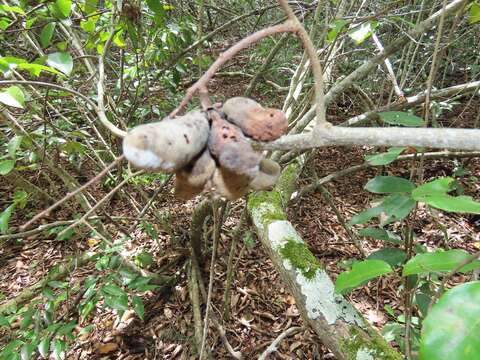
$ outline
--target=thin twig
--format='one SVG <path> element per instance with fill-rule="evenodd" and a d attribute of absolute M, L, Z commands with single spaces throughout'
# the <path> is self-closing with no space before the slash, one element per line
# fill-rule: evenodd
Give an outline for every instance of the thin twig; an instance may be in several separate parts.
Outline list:
<path fill-rule="evenodd" d="M 112 163 L 93 178 L 83 185 L 74 191 L 69 193 L 64 197 L 48 208 L 39 213 L 26 223 L 20 227 L 20 231 L 25 231 L 27 228 L 40 219 L 48 215 L 52 211 L 59 206 L 71 198 L 84 190 L 91 185 L 98 181 L 110 171 L 114 167 L 121 161 L 125 158 L 123 154 L 115 159 Z"/>
<path fill-rule="evenodd" d="M 266 360 L 268 356 L 269 355 L 277 350 L 277 346 L 287 337 L 291 336 L 305 329 L 302 327 L 291 327 L 280 334 L 267 348 L 259 357 L 258 360 Z"/>
<path fill-rule="evenodd" d="M 180 113 L 186 106 L 197 92 L 203 88 L 207 87 L 208 83 L 222 65 L 228 61 L 239 52 L 244 49 L 266 37 L 277 33 L 288 32 L 294 32 L 298 29 L 290 22 L 286 22 L 286 23 L 264 29 L 261 30 L 243 39 L 220 55 L 217 59 L 196 83 L 188 89 L 185 96 L 176 109 L 171 112 L 170 117 L 174 117 Z"/>

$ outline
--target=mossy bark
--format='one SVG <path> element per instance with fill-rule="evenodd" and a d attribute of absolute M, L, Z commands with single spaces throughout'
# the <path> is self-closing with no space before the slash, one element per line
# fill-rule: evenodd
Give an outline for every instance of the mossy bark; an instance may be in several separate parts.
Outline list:
<path fill-rule="evenodd" d="M 340 295 L 334 293 L 334 285 L 321 263 L 315 257 L 287 219 L 284 209 L 295 189 L 295 183 L 300 168 L 293 164 L 285 168 L 276 188 L 269 192 L 258 192 L 249 196 L 248 203 L 248 210 L 262 244 L 280 275 L 288 286 L 304 319 L 318 335 L 322 341 L 335 355 L 338 360 L 375 360 L 380 359 L 391 360 L 402 359 L 402 356 L 391 347 L 376 330 L 372 328 L 357 310 Z"/>

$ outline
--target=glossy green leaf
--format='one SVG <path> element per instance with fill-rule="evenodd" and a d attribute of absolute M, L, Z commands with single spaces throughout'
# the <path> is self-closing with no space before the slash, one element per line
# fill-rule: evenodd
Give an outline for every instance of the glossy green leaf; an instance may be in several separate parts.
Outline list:
<path fill-rule="evenodd" d="M 144 312 L 145 314 L 144 305 L 142 299 L 138 296 L 137 295 L 133 295 L 132 298 L 132 304 L 135 312 L 139 317 L 142 320 L 144 320 Z"/>
<path fill-rule="evenodd" d="M 16 153 L 20 146 L 23 140 L 23 136 L 20 135 L 20 136 L 15 135 L 8 143 L 7 149 L 8 149 L 9 156 L 12 158 L 16 158 Z"/>
<path fill-rule="evenodd" d="M 406 263 L 403 270 L 403 276 L 406 276 L 416 274 L 426 274 L 434 272 L 448 272 L 453 270 L 459 266 L 463 262 L 470 257 L 470 254 L 463 250 L 457 249 L 440 252 L 418 254 Z M 480 267 L 480 261 L 478 260 L 464 266 L 459 272 L 466 272 Z"/>
<path fill-rule="evenodd" d="M 69 17 L 71 12 L 72 2 L 71 0 L 56 0 L 55 4 L 60 11 L 64 17 Z"/>
<path fill-rule="evenodd" d="M 412 197 L 416 200 L 421 201 L 422 197 L 430 195 L 441 194 L 445 194 L 451 190 L 450 186 L 454 181 L 454 179 L 450 177 L 446 177 L 437 179 L 421 185 L 412 191 Z"/>
<path fill-rule="evenodd" d="M 409 181 L 403 178 L 391 176 L 377 176 L 366 184 L 364 188 L 369 191 L 373 193 L 384 194 L 403 193 L 410 192 L 415 188 L 415 185 Z"/>
<path fill-rule="evenodd" d="M 434 305 L 423 323 L 420 350 L 420 360 L 446 359 L 451 360 L 470 360 L 477 359 L 480 353 L 480 282 L 476 281 L 459 285 L 448 291 L 439 299 L 438 303 Z"/>
<path fill-rule="evenodd" d="M 144 268 L 152 265 L 154 260 L 152 255 L 148 252 L 147 251 L 143 251 L 135 257 L 135 262 L 140 266 Z"/>
<path fill-rule="evenodd" d="M 9 221 L 15 207 L 15 205 L 13 204 L 9 206 L 1 213 L 0 214 L 0 233 L 3 234 L 7 233 L 7 232 L 9 228 Z"/>
<path fill-rule="evenodd" d="M 56 24 L 55 22 L 50 22 L 43 27 L 41 32 L 40 35 L 40 43 L 42 47 L 43 48 L 47 48 L 50 44 L 55 28 Z"/>
<path fill-rule="evenodd" d="M 70 54 L 65 52 L 57 52 L 55 53 L 49 54 L 47 58 L 47 64 L 52 67 L 58 70 L 67 75 L 70 75 L 73 69 L 73 60 Z"/>
<path fill-rule="evenodd" d="M 407 217 L 414 208 L 416 203 L 409 195 L 399 194 L 394 194 L 385 198 L 383 202 L 380 205 L 384 213 L 387 217 L 382 221 L 381 225 L 383 226 L 387 224 L 395 221 L 399 221 Z"/>
<path fill-rule="evenodd" d="M 423 196 L 417 200 L 423 202 L 430 206 L 449 212 L 461 213 L 465 213 L 480 214 L 480 202 L 477 202 L 468 196 L 461 196 L 455 197 L 448 195 L 443 195 L 439 194 L 437 195 L 433 195 Z"/>
<path fill-rule="evenodd" d="M 469 12 L 469 22 L 470 24 L 474 24 L 478 22 L 480 22 L 480 5 L 478 2 L 474 2 L 471 6 Z"/>
<path fill-rule="evenodd" d="M 400 125 L 410 127 L 417 127 L 425 125 L 423 119 L 415 115 L 409 113 L 397 111 L 391 111 L 379 113 L 380 118 L 385 122 L 392 125 Z"/>
<path fill-rule="evenodd" d="M 353 264 L 352 270 L 340 274 L 337 279 L 335 285 L 335 293 L 343 293 L 348 292 L 362 285 L 370 280 L 389 273 L 393 271 L 389 264 L 380 260 L 367 260 Z"/>
<path fill-rule="evenodd" d="M 128 302 L 128 298 L 126 294 L 125 295 L 119 296 L 114 296 L 108 295 L 104 296 L 105 304 L 113 309 L 121 311 L 125 311 L 129 309 Z"/>
<path fill-rule="evenodd" d="M 371 228 L 366 228 L 362 229 L 359 231 L 359 235 L 367 237 L 371 237 L 375 239 L 380 240 L 386 241 L 395 244 L 400 244 L 402 243 L 402 239 L 398 236 L 390 231 L 378 228 L 373 228 L 369 227 Z"/>
<path fill-rule="evenodd" d="M 378 154 L 374 155 L 369 155 L 365 156 L 365 160 L 371 165 L 376 166 L 386 165 L 391 163 L 397 159 L 398 157 L 405 149 L 404 147 L 394 147 L 390 149 L 385 153 Z"/>
<path fill-rule="evenodd" d="M 47 358 L 47 357 L 49 353 L 50 341 L 48 336 L 45 336 L 40 342 L 38 346 L 38 350 L 40 354 L 43 358 Z"/>
<path fill-rule="evenodd" d="M 15 165 L 15 160 L 2 160 L 4 161 L 0 161 L 0 175 L 2 176 L 6 175 L 12 171 L 14 169 Z"/>
<path fill-rule="evenodd" d="M 372 35 L 375 30 L 378 26 L 378 22 L 374 21 L 368 21 L 370 22 L 365 22 L 354 28 L 353 30 L 349 31 L 348 35 L 354 40 L 357 45 L 361 44 L 364 41 Z"/>
<path fill-rule="evenodd" d="M 392 266 L 396 266 L 403 263 L 407 258 L 407 254 L 403 250 L 396 248 L 384 248 L 374 252 L 367 257 L 368 260 L 381 260 L 387 263 Z"/>
<path fill-rule="evenodd" d="M 0 93 L 0 103 L 2 103 L 8 106 L 19 108 L 24 108 L 25 98 L 22 90 L 17 86 L 12 86 L 5 90 L 1 92 Z"/>

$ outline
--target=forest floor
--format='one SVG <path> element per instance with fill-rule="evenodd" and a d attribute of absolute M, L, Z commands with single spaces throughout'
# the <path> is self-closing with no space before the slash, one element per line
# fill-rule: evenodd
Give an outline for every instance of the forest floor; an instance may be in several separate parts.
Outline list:
<path fill-rule="evenodd" d="M 173 260 L 178 260 L 178 266 L 168 271 L 180 274 L 178 282 L 169 294 L 146 293 L 143 297 L 145 304 L 145 320 L 141 321 L 132 311 L 128 311 L 120 318 L 111 310 L 97 307 L 91 320 L 95 329 L 90 333 L 79 337 L 68 352 L 67 359 L 195 359 L 193 347 L 193 317 L 190 304 L 184 266 L 181 261 L 185 256 L 187 242 L 185 239 L 193 208 L 201 198 L 182 203 L 172 196 L 170 183 L 159 202 L 161 210 L 169 213 L 169 226 L 158 226 L 159 237 L 157 242 L 140 230 L 136 230 L 126 246 L 126 252 L 133 255 L 145 250 L 154 255 L 154 262 L 148 270 L 154 272 Z M 290 327 L 303 325 L 293 297 L 289 294 L 258 241 L 250 245 L 248 232 L 235 251 L 236 266 L 231 291 L 231 317 L 223 323 L 227 338 L 234 349 L 242 353 L 245 359 L 256 359 L 278 335 Z M 329 204 L 320 192 L 313 192 L 288 208 L 289 218 L 315 255 L 323 263 L 334 278 L 341 271 L 343 262 L 362 258 Z M 92 249 L 87 241 L 59 242 L 50 238 L 34 236 L 21 243 L 0 248 L 0 301 L 11 299 L 21 291 L 41 279 L 53 265 L 82 250 Z M 471 218 L 456 214 L 436 213 L 435 223 L 427 208 L 419 208 L 412 224 L 418 243 L 431 248 L 448 240 L 448 246 L 474 252 L 480 245 L 479 229 L 475 227 Z M 336 180 L 326 186 L 342 216 L 347 220 L 368 206 L 374 197 L 362 188 L 367 180 L 381 173 L 408 177 L 410 165 L 405 163 L 381 168 L 373 168 Z M 375 328 L 381 329 L 390 320 L 383 307 L 388 304 L 399 315 L 403 310 L 402 300 L 398 296 L 398 290 L 402 285 L 399 280 L 390 277 L 370 282 L 361 289 L 348 294 L 348 298 Z M 319 177 L 363 162 L 363 156 L 368 148 L 337 148 L 316 149 L 310 161 L 309 169 L 298 182 L 300 187 L 311 182 L 315 175 Z M 212 303 L 214 312 L 221 318 L 227 262 L 232 232 L 244 206 L 244 200 L 231 204 L 232 211 L 223 225 L 214 274 Z M 311 331 L 305 329 L 281 342 L 277 351 L 270 359 L 335 359 Z M 468 160 L 448 160 L 425 161 L 425 179 L 452 175 L 454 168 Z M 208 339 L 213 359 L 230 359 L 216 329 L 211 327 Z M 96 271 L 92 265 L 76 269 L 72 274 L 71 283 L 85 278 Z M 130 210 L 118 198 L 108 205 L 119 215 L 128 214 Z M 476 112 L 472 111 L 464 113 L 455 125 L 469 127 Z M 466 194 L 480 199 L 479 186 L 464 182 Z M 376 241 L 364 241 L 363 245 L 369 255 L 384 245 Z M 468 168 L 473 175 L 480 176 L 480 159 L 469 160 Z M 203 281 L 208 283 L 209 265 L 208 260 L 203 269 Z M 462 275 L 452 282 L 466 281 Z M 454 111 L 447 114 L 450 118 L 459 114 Z"/>

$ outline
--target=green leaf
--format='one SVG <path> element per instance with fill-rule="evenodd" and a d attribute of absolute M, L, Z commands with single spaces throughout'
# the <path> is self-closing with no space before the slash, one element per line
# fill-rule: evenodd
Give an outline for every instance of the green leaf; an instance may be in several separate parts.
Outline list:
<path fill-rule="evenodd" d="M 55 28 L 56 24 L 55 22 L 50 22 L 44 26 L 40 34 L 40 43 L 42 47 L 43 48 L 47 48 L 50 44 Z"/>
<path fill-rule="evenodd" d="M 54 356 L 56 360 L 61 360 L 61 354 L 64 349 L 65 345 L 65 343 L 61 340 L 57 338 L 54 341 Z"/>
<path fill-rule="evenodd" d="M 85 12 L 88 14 L 90 14 L 96 11 L 98 1 L 96 0 L 85 0 Z"/>
<path fill-rule="evenodd" d="M 416 201 L 421 201 L 423 197 L 431 195 L 444 194 L 451 190 L 451 185 L 455 180 L 450 177 L 444 177 L 421 185 L 412 191 L 412 196 Z"/>
<path fill-rule="evenodd" d="M 417 127 L 425 125 L 423 119 L 419 117 L 405 112 L 395 111 L 385 112 L 379 113 L 380 118 L 385 122 L 392 125 L 399 125 L 411 127 Z"/>
<path fill-rule="evenodd" d="M 18 69 L 23 70 L 27 70 L 32 76 L 37 77 L 41 74 L 42 71 L 44 71 L 52 73 L 57 75 L 61 75 L 62 73 L 58 71 L 51 67 L 39 64 L 32 64 L 25 63 L 18 65 Z"/>
<path fill-rule="evenodd" d="M 151 266 L 153 263 L 153 256 L 149 253 L 145 251 L 143 251 L 135 257 L 135 261 L 137 264 L 138 265 L 144 268 Z"/>
<path fill-rule="evenodd" d="M 440 252 L 418 254 L 406 263 L 403 270 L 403 276 L 418 274 L 426 274 L 434 272 L 448 272 L 453 270 L 459 266 L 463 262 L 470 257 L 470 254 L 463 250 L 457 249 Z M 466 265 L 460 269 L 460 272 L 466 272 L 480 267 L 480 260 L 476 260 L 471 263 Z"/>
<path fill-rule="evenodd" d="M 20 7 L 16 6 L 2 5 L 0 5 L 0 14 L 10 12 L 17 13 L 23 15 L 25 15 L 25 11 Z"/>
<path fill-rule="evenodd" d="M 66 75 L 70 75 L 73 69 L 73 60 L 70 54 L 65 52 L 54 52 L 56 53 L 49 54 L 47 58 L 47 64 L 52 67 L 60 71 Z"/>
<path fill-rule="evenodd" d="M 48 286 L 55 289 L 64 289 L 68 287 L 68 283 L 66 282 L 62 282 L 55 280 L 53 280 L 48 282 Z"/>
<path fill-rule="evenodd" d="M 407 258 L 407 254 L 403 250 L 396 248 L 384 248 L 371 254 L 366 258 L 369 260 L 380 260 L 384 261 L 390 265 L 395 266 L 403 263 Z"/>
<path fill-rule="evenodd" d="M 23 345 L 20 352 L 22 360 L 29 360 L 32 358 L 32 354 L 35 348 L 36 347 L 32 344 L 31 344 L 28 343 Z"/>
<path fill-rule="evenodd" d="M 57 334 L 62 336 L 71 334 L 73 329 L 77 326 L 77 323 L 73 321 L 67 324 L 62 325 L 57 331 Z"/>
<path fill-rule="evenodd" d="M 372 22 L 365 22 L 354 28 L 353 30 L 349 31 L 348 35 L 355 41 L 356 45 L 360 44 L 364 41 L 371 36 L 374 31 L 378 26 L 378 22 L 374 21 L 370 21 Z"/>
<path fill-rule="evenodd" d="M 8 151 L 10 157 L 14 159 L 16 158 L 16 153 L 22 142 L 23 138 L 24 137 L 20 135 L 20 136 L 15 135 L 9 142 L 7 147 Z"/>
<path fill-rule="evenodd" d="M 334 21 L 334 23 L 329 25 L 330 30 L 329 31 L 327 35 L 327 42 L 331 43 L 336 39 L 338 35 L 342 30 L 348 22 L 348 21 L 341 19 L 339 19 Z"/>
<path fill-rule="evenodd" d="M 367 237 L 371 237 L 375 239 L 380 240 L 386 241 L 395 244 L 401 244 L 402 242 L 401 238 L 390 231 L 384 230 L 385 229 L 375 228 L 370 227 L 368 228 L 364 228 L 359 231 L 359 235 Z"/>
<path fill-rule="evenodd" d="M 0 315 L 0 326 L 2 326 L 9 327 L 10 325 L 9 321 L 8 321 L 6 317 L 1 314 Z"/>
<path fill-rule="evenodd" d="M 403 219 L 408 216 L 415 206 L 416 202 L 408 195 L 398 194 L 394 194 L 387 197 L 383 201 L 380 206 L 387 217 L 387 219 L 383 220 L 381 226 L 395 221 L 399 221 Z"/>
<path fill-rule="evenodd" d="M 404 147 L 392 147 L 394 148 L 390 148 L 386 153 L 384 153 L 373 155 L 367 155 L 366 154 L 365 159 L 370 165 L 377 166 L 386 165 L 391 163 L 397 159 L 398 157 L 405 149 Z"/>
<path fill-rule="evenodd" d="M 362 224 L 367 222 L 373 218 L 378 216 L 382 213 L 383 209 L 379 206 L 371 208 L 365 210 L 358 214 L 352 217 L 348 223 L 351 225 Z"/>
<path fill-rule="evenodd" d="M 105 304 L 113 309 L 121 311 L 125 311 L 128 310 L 128 298 L 126 294 L 125 294 L 121 296 L 114 296 L 106 295 L 104 296 Z"/>
<path fill-rule="evenodd" d="M 161 2 L 157 0 L 146 0 L 148 7 L 154 12 L 155 16 L 155 21 L 159 27 L 160 26 L 161 26 L 163 22 L 162 20 L 165 15 L 165 11 L 162 2 Z"/>
<path fill-rule="evenodd" d="M 477 359 L 480 353 L 480 282 L 476 281 L 459 285 L 448 291 L 441 297 L 437 304 L 434 305 L 423 323 L 422 333 L 420 347 L 420 360 L 446 359 L 451 360 L 470 360 Z"/>
<path fill-rule="evenodd" d="M 8 232 L 9 226 L 9 221 L 15 207 L 15 204 L 13 204 L 9 206 L 0 214 L 0 233 L 4 234 Z"/>
<path fill-rule="evenodd" d="M 107 284 L 103 286 L 101 290 L 106 294 L 112 295 L 115 296 L 126 296 L 126 294 L 124 290 L 118 286 L 114 284 Z"/>
<path fill-rule="evenodd" d="M 43 358 L 47 358 L 49 352 L 50 342 L 49 337 L 47 336 L 45 336 L 40 342 L 38 346 L 38 350 L 40 354 Z"/>
<path fill-rule="evenodd" d="M 142 300 L 139 296 L 135 295 L 133 296 L 132 297 L 132 302 L 135 313 L 138 315 L 141 320 L 144 320 L 144 313 L 145 313 L 144 309 L 144 305 Z"/>
<path fill-rule="evenodd" d="M 3 160 L 5 161 L 0 161 L 0 175 L 2 176 L 6 175 L 12 171 L 14 169 L 15 165 L 15 160 Z"/>
<path fill-rule="evenodd" d="M 99 17 L 95 16 L 94 17 L 90 17 L 89 19 L 81 21 L 80 26 L 85 32 L 90 33 L 95 33 L 96 23 Z"/>
<path fill-rule="evenodd" d="M 392 193 L 404 193 L 411 192 L 415 187 L 415 185 L 409 181 L 403 178 L 391 176 L 377 176 L 366 184 L 364 188 L 369 191 L 373 193 L 383 194 L 385 193 L 389 194 Z"/>
<path fill-rule="evenodd" d="M 0 102 L 8 106 L 19 108 L 24 108 L 25 98 L 22 90 L 17 86 L 12 86 L 7 89 L 7 90 L 0 92 Z"/>
<path fill-rule="evenodd" d="M 465 213 L 480 214 L 480 202 L 474 201 L 471 197 L 467 196 L 461 196 L 455 197 L 448 195 L 443 195 L 439 194 L 437 195 L 427 195 L 420 198 L 417 200 L 427 204 L 432 207 L 440 209 L 445 211 L 459 213 Z"/>
<path fill-rule="evenodd" d="M 469 22 L 470 24 L 474 24 L 478 22 L 480 22 L 480 5 L 478 2 L 474 2 L 471 6 L 469 12 Z"/>
<path fill-rule="evenodd" d="M 71 12 L 72 2 L 71 0 L 56 0 L 56 3 L 55 3 L 57 7 L 60 11 L 64 17 L 69 17 Z"/>
<path fill-rule="evenodd" d="M 335 284 L 335 293 L 344 293 L 350 291 L 374 278 L 393 272 L 391 266 L 386 262 L 379 260 L 366 260 L 354 264 L 351 271 L 341 273 L 338 277 Z"/>

